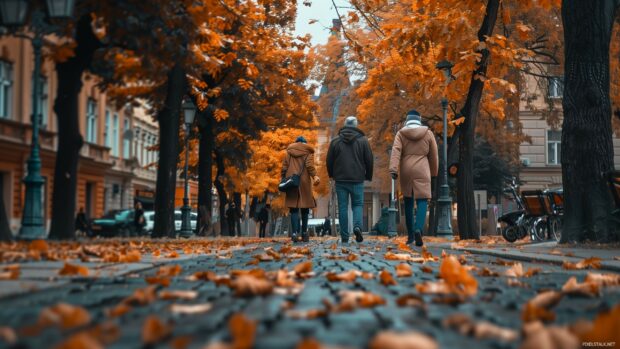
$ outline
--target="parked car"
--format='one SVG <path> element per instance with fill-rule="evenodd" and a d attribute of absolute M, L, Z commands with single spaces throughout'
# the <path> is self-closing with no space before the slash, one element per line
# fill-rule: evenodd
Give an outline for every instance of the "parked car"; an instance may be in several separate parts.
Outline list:
<path fill-rule="evenodd" d="M 311 235 L 315 236 L 319 236 L 323 234 L 322 233 L 324 226 L 325 219 L 323 218 L 312 218 L 308 220 L 308 231 Z M 339 230 L 339 220 L 337 219 L 335 220 L 336 228 L 336 234 Z"/>
<path fill-rule="evenodd" d="M 179 231 L 181 230 L 182 220 L 182 212 L 179 210 L 175 210 L 174 221 L 175 227 L 175 231 Z M 190 213 L 190 223 L 192 231 L 194 231 L 196 227 L 197 223 L 197 219 L 198 217 L 197 213 L 191 212 Z"/>
<path fill-rule="evenodd" d="M 155 212 L 153 211 L 145 211 L 144 213 L 145 221 L 144 232 L 145 234 L 150 236 L 152 233 L 154 225 Z"/>
<path fill-rule="evenodd" d="M 91 228 L 93 235 L 105 237 L 122 236 L 122 237 L 135 235 L 135 229 L 133 221 L 134 219 L 134 210 L 113 210 L 110 211 L 100 218 L 93 219 Z"/>

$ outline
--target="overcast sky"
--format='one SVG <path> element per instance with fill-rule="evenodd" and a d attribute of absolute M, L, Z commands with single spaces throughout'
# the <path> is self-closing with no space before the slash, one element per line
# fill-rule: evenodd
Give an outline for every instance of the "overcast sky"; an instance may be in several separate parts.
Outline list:
<path fill-rule="evenodd" d="M 332 19 L 338 18 L 331 0 L 309 0 L 312 4 L 310 7 L 303 5 L 303 0 L 298 0 L 298 15 L 296 23 L 296 33 L 299 35 L 311 34 L 313 45 L 326 43 L 329 36 L 329 27 L 331 29 Z M 345 0 L 334 0 L 338 6 L 347 6 L 348 2 Z M 349 9 L 344 8 L 339 9 L 341 16 L 345 17 Z M 319 21 L 313 24 L 308 24 L 311 19 L 317 20 Z"/>

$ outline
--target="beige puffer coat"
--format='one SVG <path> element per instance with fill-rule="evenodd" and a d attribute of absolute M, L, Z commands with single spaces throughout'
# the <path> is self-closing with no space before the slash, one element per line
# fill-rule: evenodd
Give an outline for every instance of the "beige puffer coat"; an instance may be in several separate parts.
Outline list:
<path fill-rule="evenodd" d="M 438 154 L 437 145 L 433 134 L 428 127 L 421 126 L 419 127 L 405 127 L 398 132 L 395 138 L 392 150 L 389 168 L 390 173 L 395 173 L 399 174 L 400 184 L 401 191 L 405 197 L 413 197 L 417 199 L 429 199 L 432 197 L 431 186 L 431 176 L 437 176 L 438 172 Z"/>

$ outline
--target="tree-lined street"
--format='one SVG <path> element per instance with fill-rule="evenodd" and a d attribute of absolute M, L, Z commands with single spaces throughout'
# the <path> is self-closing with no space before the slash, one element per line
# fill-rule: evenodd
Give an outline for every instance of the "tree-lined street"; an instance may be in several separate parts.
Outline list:
<path fill-rule="evenodd" d="M 0 0 L 0 348 L 114 348 L 301 349 L 358 348 L 381 349 L 491 348 L 548 349 L 615 348 L 620 341 L 620 0 L 245 0 Z"/>

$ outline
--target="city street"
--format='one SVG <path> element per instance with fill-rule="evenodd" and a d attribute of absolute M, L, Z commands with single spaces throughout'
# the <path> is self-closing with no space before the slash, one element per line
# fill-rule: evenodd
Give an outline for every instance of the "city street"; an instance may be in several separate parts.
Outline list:
<path fill-rule="evenodd" d="M 367 238 L 363 243 L 341 246 L 336 238 L 322 238 L 295 245 L 282 238 L 261 240 L 247 239 L 193 239 L 182 241 L 119 240 L 61 244 L 44 242 L 3 244 L 1 252 L 3 274 L 0 283 L 0 340 L 2 347 L 31 348 L 57 347 L 62 348 L 137 348 L 142 346 L 184 348 L 364 348 L 385 348 L 394 340 L 402 344 L 394 348 L 544 348 L 538 344 L 528 346 L 528 341 L 559 333 L 564 342 L 550 348 L 580 347 L 582 341 L 567 331 L 540 326 L 533 320 L 544 320 L 547 326 L 575 325 L 580 320 L 591 321 L 620 302 L 620 262 L 617 249 L 557 247 L 552 244 L 508 246 L 489 239 L 477 244 L 452 242 L 430 237 L 427 251 L 406 248 L 403 239 Z M 618 323 L 620 312 L 616 306 L 607 329 Z M 600 259 L 584 259 L 591 252 L 596 250 Z M 590 278 L 589 283 L 582 283 L 587 274 L 605 274 Z M 533 328 L 522 333 L 525 318 Z M 572 333 L 588 326 L 582 324 L 571 329 Z M 539 256 L 533 263 L 529 254 Z M 578 283 L 566 282 L 574 276 Z"/>

